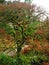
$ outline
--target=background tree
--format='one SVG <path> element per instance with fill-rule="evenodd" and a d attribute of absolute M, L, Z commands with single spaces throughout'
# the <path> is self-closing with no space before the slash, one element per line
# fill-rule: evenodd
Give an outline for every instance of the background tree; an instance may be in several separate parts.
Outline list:
<path fill-rule="evenodd" d="M 0 3 L 5 3 L 5 0 L 0 0 Z"/>
<path fill-rule="evenodd" d="M 26 0 L 23 2 L 30 4 L 31 4 L 33 0 Z"/>

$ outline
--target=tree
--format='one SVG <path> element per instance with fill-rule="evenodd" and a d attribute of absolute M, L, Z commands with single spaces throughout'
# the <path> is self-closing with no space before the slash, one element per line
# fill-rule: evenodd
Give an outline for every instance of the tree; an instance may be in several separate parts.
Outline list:
<path fill-rule="evenodd" d="M 0 0 L 0 3 L 5 3 L 5 0 Z"/>
<path fill-rule="evenodd" d="M 30 22 L 32 22 L 32 19 L 31 18 L 32 17 L 32 13 L 30 11 L 31 8 L 33 9 L 33 7 L 27 4 L 24 4 L 24 3 L 18 3 L 13 5 L 13 4 L 7 5 L 7 7 L 5 6 L 5 10 L 4 11 L 3 10 L 2 11 L 0 10 L 1 15 L 0 16 L 3 17 L 0 20 L 1 23 L 4 23 L 3 26 L 5 26 L 5 27 L 2 27 L 5 28 L 5 30 L 7 32 L 7 34 L 10 34 L 12 37 L 14 37 L 15 40 L 15 43 L 16 43 L 17 47 L 16 48 L 17 48 L 17 53 L 16 53 L 16 56 L 17 56 L 17 61 L 18 61 L 17 65 L 21 65 L 21 63 L 22 62 L 20 57 L 20 52 L 21 52 L 21 50 L 26 40 L 26 37 L 31 35 L 28 35 L 28 33 L 27 32 L 30 32 L 26 30 L 28 29 L 28 26 L 29 26 Z M 12 31 L 11 31 L 11 28 L 12 28 Z M 10 6 L 10 8 L 8 6 Z M 11 27 L 11 25 L 13 26 Z M 7 28 L 6 26 L 8 26 Z M 13 6 L 11 7 L 11 6 Z M 4 7 L 3 8 L 4 9 Z M 4 14 L 4 15 L 3 15 Z M 31 16 L 31 17 L 30 17 Z M 8 25 L 7 24 L 8 24 Z M 10 24 L 10 25 L 9 24 Z M 2 26 L 2 25 L 1 25 Z M 9 25 L 9 26 L 8 26 Z M 9 28 L 10 27 L 10 28 Z M 20 62 L 20 63 L 19 63 Z"/>
<path fill-rule="evenodd" d="M 25 0 L 25 3 L 31 4 L 32 2 L 32 0 Z"/>
<path fill-rule="evenodd" d="M 1 15 L 0 22 L 1 22 L 7 25 L 8 23 L 9 27 L 11 28 L 9 28 L 4 25 L 6 29 L 5 29 L 7 33 L 8 34 L 9 34 L 13 37 L 14 37 L 16 45 L 17 45 L 17 53 L 16 54 L 18 63 L 17 64 L 17 65 L 21 65 L 21 61 L 22 62 L 20 57 L 20 53 L 22 48 L 26 43 L 27 45 L 26 40 L 27 36 L 28 37 L 32 38 L 33 33 L 36 32 L 37 27 L 36 29 L 35 25 L 39 24 L 40 20 L 37 20 L 38 16 L 37 19 L 35 15 L 34 16 L 35 9 L 34 11 L 34 6 L 28 5 L 30 4 L 22 3 L 18 3 L 16 4 L 12 5 L 14 4 L 10 4 L 6 6 L 4 5 L 5 6 L 5 10 L 3 10 L 4 8 L 3 6 L 2 9 L 3 11 L 0 10 L 0 14 L 1 12 L 0 17 Z M 11 30 L 12 27 L 12 32 Z M 34 18 L 35 18 L 35 19 L 34 20 Z M 9 24 L 10 24 L 11 25 L 9 25 Z"/>

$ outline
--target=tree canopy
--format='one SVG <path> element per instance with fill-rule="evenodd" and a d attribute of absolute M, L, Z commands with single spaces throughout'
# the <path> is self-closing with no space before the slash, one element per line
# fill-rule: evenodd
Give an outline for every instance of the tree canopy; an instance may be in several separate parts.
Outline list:
<path fill-rule="evenodd" d="M 5 0 L 0 0 L 0 3 L 5 3 Z"/>

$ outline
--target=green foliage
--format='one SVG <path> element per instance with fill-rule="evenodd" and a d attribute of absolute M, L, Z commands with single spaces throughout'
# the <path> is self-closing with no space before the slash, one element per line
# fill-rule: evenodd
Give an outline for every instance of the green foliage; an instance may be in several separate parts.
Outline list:
<path fill-rule="evenodd" d="M 17 61 L 18 63 L 17 57 L 15 58 L 10 57 L 3 54 L 0 54 L 0 65 L 17 65 Z M 22 63 L 19 65 L 26 65 L 24 64 L 29 65 L 30 65 L 29 61 L 30 63 L 30 58 L 25 56 L 26 55 L 21 55 L 20 58 L 22 60 L 19 60 L 19 63 Z"/>
<path fill-rule="evenodd" d="M 31 64 L 36 65 L 42 65 L 42 62 L 48 62 L 49 61 L 47 57 L 45 55 L 33 54 L 32 55 L 32 51 L 30 56 L 30 53 L 28 56 L 28 53 L 26 57 L 26 55 L 20 55 L 19 57 L 19 61 L 20 65 L 26 65 L 24 64 L 29 65 L 33 65 Z M 9 56 L 2 54 L 0 54 L 0 65 L 17 65 L 18 59 L 17 61 L 17 57 L 13 58 Z"/>
<path fill-rule="evenodd" d="M 4 31 L 8 34 L 11 34 L 12 37 L 15 33 L 15 31 L 11 23 L 7 24 L 5 22 L 5 24 L 1 22 L 0 24 L 0 28 L 6 30 Z"/>
<path fill-rule="evenodd" d="M 4 0 L 0 0 L 0 3 L 4 3 L 6 1 Z"/>
<path fill-rule="evenodd" d="M 36 40 L 36 39 L 40 41 L 44 38 L 43 37 L 41 34 L 34 34 L 34 35 L 33 39 Z"/>
<path fill-rule="evenodd" d="M 33 0 L 25 0 L 26 3 L 30 3 L 31 5 L 32 1 Z"/>
<path fill-rule="evenodd" d="M 0 65 L 16 65 L 16 59 L 10 57 L 3 54 L 0 54 Z"/>
<path fill-rule="evenodd" d="M 49 33 L 47 33 L 47 37 L 46 38 L 49 43 Z"/>
<path fill-rule="evenodd" d="M 28 26 L 28 27 L 25 33 L 27 34 L 25 35 L 33 35 L 38 29 L 38 24 L 41 22 L 36 21 L 35 22 L 31 22 Z"/>
<path fill-rule="evenodd" d="M 49 60 L 43 55 L 42 56 L 40 55 L 36 55 L 32 57 L 34 58 L 31 59 L 31 64 L 36 65 L 42 65 L 42 62 L 45 62 Z"/>

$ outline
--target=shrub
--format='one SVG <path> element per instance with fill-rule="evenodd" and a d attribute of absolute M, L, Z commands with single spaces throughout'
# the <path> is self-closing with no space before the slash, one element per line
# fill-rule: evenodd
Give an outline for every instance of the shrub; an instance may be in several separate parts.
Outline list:
<path fill-rule="evenodd" d="M 42 55 L 38 54 L 35 54 L 35 51 L 34 53 L 30 52 L 32 53 L 25 55 L 24 54 L 20 56 L 19 57 L 19 61 L 20 65 L 40 65 L 44 62 L 48 62 L 49 61 L 47 57 L 46 56 L 41 54 Z M 2 54 L 0 54 L 0 65 L 18 65 L 17 62 L 18 62 L 17 57 L 13 58 L 9 56 Z"/>
<path fill-rule="evenodd" d="M 37 55 L 33 56 L 33 58 L 31 60 L 31 65 L 42 65 L 42 63 L 46 61 L 47 63 L 48 59 L 43 55 Z"/>
<path fill-rule="evenodd" d="M 10 57 L 3 54 L 0 54 L 0 65 L 16 65 L 16 59 Z"/>

